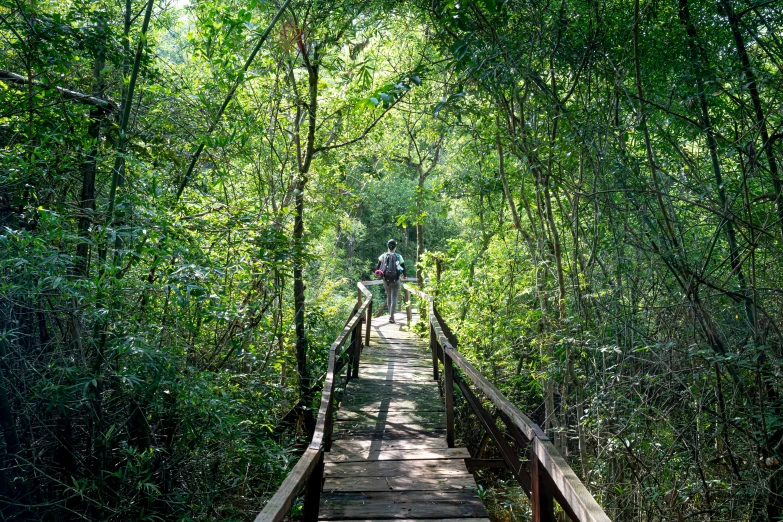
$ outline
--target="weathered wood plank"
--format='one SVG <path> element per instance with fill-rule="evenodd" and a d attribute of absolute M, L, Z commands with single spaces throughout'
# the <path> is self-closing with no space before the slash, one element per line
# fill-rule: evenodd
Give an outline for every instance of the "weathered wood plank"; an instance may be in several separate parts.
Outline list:
<path fill-rule="evenodd" d="M 362 377 L 349 383 L 347 390 L 350 394 L 354 391 L 363 390 L 384 391 L 373 389 L 380 386 L 394 386 L 396 390 L 404 393 L 417 392 L 421 392 L 432 393 L 433 390 L 438 391 L 438 384 L 431 380 L 424 382 L 413 382 L 407 383 L 403 381 L 397 382 L 388 382 L 384 379 L 367 377 Z"/>
<path fill-rule="evenodd" d="M 406 373 L 416 374 L 420 376 L 428 374 L 426 367 L 413 365 L 391 365 L 387 363 L 385 364 L 380 364 L 364 367 L 362 368 L 363 372 L 361 379 L 370 380 L 383 376 Z M 372 373 L 368 375 L 363 374 L 365 369 Z M 434 383 L 435 382 L 430 375 L 430 381 Z"/>
<path fill-rule="evenodd" d="M 349 402 L 345 402 L 341 404 L 340 411 L 351 411 L 356 412 L 365 411 L 369 412 L 386 411 L 408 411 L 413 410 L 440 411 L 444 411 L 443 403 L 436 397 L 429 398 L 422 400 L 414 400 L 404 397 L 395 397 L 390 395 L 385 398 L 369 395 L 365 396 L 351 396 Z"/>
<path fill-rule="evenodd" d="M 404 370 L 391 368 L 389 369 L 372 369 L 364 371 L 361 378 L 367 381 L 380 380 L 406 382 L 406 381 L 415 382 L 433 382 L 432 377 L 420 367 L 419 371 Z"/>
<path fill-rule="evenodd" d="M 340 411 L 337 416 L 337 421 L 361 421 L 384 422 L 391 422 L 395 423 L 404 422 L 444 422 L 444 413 L 440 411 L 424 411 L 388 412 L 389 411 L 376 412 L 366 412 Z"/>
<path fill-rule="evenodd" d="M 424 373 L 394 372 L 389 374 L 379 372 L 361 376 L 367 381 L 364 382 L 382 381 L 402 383 L 430 383 L 435 384 L 431 376 Z"/>
<path fill-rule="evenodd" d="M 416 350 L 384 348 L 373 347 L 364 349 L 364 354 L 375 357 L 384 358 L 388 359 L 387 362 L 400 363 L 415 361 L 421 361 L 425 360 L 421 350 L 417 349 Z"/>
<path fill-rule="evenodd" d="M 353 387 L 349 386 L 343 397 L 343 402 L 348 404 L 349 400 L 354 401 L 369 398 L 376 398 L 380 400 L 394 399 L 419 400 L 425 401 L 430 400 L 442 403 L 440 399 L 437 384 L 417 389 L 402 386 L 403 383 L 392 381 L 388 383 L 380 383 L 377 385 L 369 385 L 361 387 Z"/>
<path fill-rule="evenodd" d="M 353 432 L 369 431 L 392 430 L 411 433 L 443 428 L 446 426 L 441 422 L 429 422 L 409 423 L 403 422 L 395 423 L 391 422 L 355 421 L 342 421 L 334 424 L 334 431 L 338 430 L 342 434 Z"/>
<path fill-rule="evenodd" d="M 359 438 L 382 439 L 426 438 L 445 437 L 445 428 L 441 429 L 435 429 L 431 426 L 417 426 L 417 427 L 374 429 L 363 428 L 335 429 L 335 437 L 356 439 Z"/>
<path fill-rule="evenodd" d="M 428 519 L 428 522 L 490 522 L 488 518 L 459 518 L 457 519 Z M 352 522 L 384 522 L 384 519 L 375 519 L 373 520 L 355 520 Z M 416 522 L 417 519 L 395 519 L 394 522 Z"/>
<path fill-rule="evenodd" d="M 349 399 L 352 401 L 370 398 L 376 398 L 382 400 L 386 400 L 394 398 L 422 401 L 432 400 L 436 400 L 440 402 L 438 387 L 435 383 L 431 386 L 425 388 L 413 389 L 409 387 L 401 386 L 401 382 L 390 381 L 373 386 L 369 385 L 352 389 L 350 385 L 343 397 L 343 402 L 348 403 Z M 415 383 L 418 384 L 426 384 L 424 383 Z"/>
<path fill-rule="evenodd" d="M 345 397 L 360 397 L 364 395 L 370 395 L 380 397 L 387 395 L 401 398 L 407 396 L 425 399 L 434 397 L 439 399 L 439 392 L 437 384 L 433 382 L 423 382 L 407 383 L 400 381 L 383 381 L 379 380 L 374 382 L 368 381 L 364 383 L 354 383 L 346 389 Z"/>
<path fill-rule="evenodd" d="M 419 359 L 405 359 L 397 363 L 375 357 L 371 355 L 363 354 L 362 367 L 362 371 L 367 370 L 372 370 L 377 372 L 382 371 L 387 371 L 391 370 L 395 372 L 400 371 L 406 371 L 419 372 L 430 369 L 430 365 L 423 360 Z"/>
<path fill-rule="evenodd" d="M 406 476 L 410 477 L 467 474 L 467 469 L 462 459 L 436 459 L 431 460 L 385 461 L 347 462 L 331 462 L 325 463 L 324 476 L 366 476 Z"/>
<path fill-rule="evenodd" d="M 382 401 L 401 400 L 409 400 L 421 404 L 437 404 L 443 407 L 443 403 L 437 395 L 437 389 L 433 390 L 428 393 L 414 392 L 404 392 L 396 388 L 389 387 L 387 390 L 378 390 L 373 393 L 373 390 L 363 391 L 359 393 L 346 393 L 343 398 L 343 403 L 360 404 L 372 400 Z"/>
<path fill-rule="evenodd" d="M 332 449 L 332 453 L 339 452 L 353 452 L 370 451 L 393 450 L 412 450 L 432 448 L 447 448 L 445 440 L 437 438 L 418 438 L 416 439 L 405 439 L 377 440 L 361 439 L 357 440 L 347 439 L 337 440 L 333 442 Z"/>
<path fill-rule="evenodd" d="M 436 398 L 427 398 L 416 395 L 402 395 L 396 398 L 391 394 L 378 395 L 366 394 L 345 397 L 345 401 L 350 401 L 350 407 L 344 405 L 340 410 L 347 411 L 386 411 L 411 409 L 415 410 L 432 411 L 439 411 L 443 409 L 443 403 Z"/>
<path fill-rule="evenodd" d="M 409 347 L 397 345 L 393 346 L 381 345 L 373 345 L 366 349 L 364 353 L 369 353 L 380 356 L 388 356 L 396 359 L 405 358 L 413 358 L 418 359 L 422 357 L 426 349 L 421 347 Z"/>
<path fill-rule="evenodd" d="M 378 346 L 396 348 L 405 347 L 426 348 L 426 342 L 417 337 L 389 339 L 389 338 L 375 336 L 371 336 L 370 340 L 376 342 L 370 346 Z"/>
<path fill-rule="evenodd" d="M 403 354 L 384 354 L 374 353 L 365 351 L 363 354 L 363 365 L 370 367 L 404 367 L 408 366 L 417 368 L 428 363 L 426 360 L 418 355 L 414 356 Z"/>
<path fill-rule="evenodd" d="M 376 325 L 377 318 L 373 320 L 373 327 L 371 331 L 371 336 L 379 338 L 382 340 L 399 339 L 399 338 L 412 340 L 414 342 L 420 342 L 423 340 L 412 332 L 398 329 L 396 331 L 387 329 L 385 325 L 381 325 L 379 329 Z"/>
<path fill-rule="evenodd" d="M 325 493 L 318 519 L 331 520 L 364 518 L 371 519 L 383 517 L 387 519 L 416 518 L 479 518 L 488 516 L 484 507 L 473 490 L 459 490 L 455 491 L 411 491 L 401 495 L 395 492 L 365 492 Z"/>
<path fill-rule="evenodd" d="M 403 476 L 391 477 L 329 477 L 324 481 L 323 492 L 340 492 L 397 491 L 429 491 L 475 489 L 477 488 L 474 477 L 470 474 L 436 477 L 407 477 Z"/>
<path fill-rule="evenodd" d="M 415 335 L 411 337 L 407 336 L 396 336 L 393 338 L 383 336 L 375 335 L 371 331 L 371 341 L 376 341 L 377 344 L 393 345 L 397 347 L 397 343 L 406 344 L 404 345 L 422 346 L 425 342 L 424 340 Z"/>
<path fill-rule="evenodd" d="M 374 461 L 411 460 L 464 459 L 470 458 L 470 454 L 466 448 L 418 448 L 416 449 L 370 451 L 370 450 L 355 452 L 333 451 L 325 454 L 325 462 L 351 462 Z"/>
<path fill-rule="evenodd" d="M 373 353 L 363 352 L 362 369 L 369 368 L 379 367 L 387 368 L 391 367 L 396 368 L 410 368 L 429 367 L 429 362 L 419 357 L 389 357 Z"/>

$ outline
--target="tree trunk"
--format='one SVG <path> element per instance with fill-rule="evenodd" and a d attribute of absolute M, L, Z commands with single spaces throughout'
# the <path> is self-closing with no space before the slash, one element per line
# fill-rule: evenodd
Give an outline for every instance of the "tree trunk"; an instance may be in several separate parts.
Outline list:
<path fill-rule="evenodd" d="M 295 351 L 296 355 L 299 390 L 299 396 L 305 411 L 309 411 L 311 399 L 309 379 L 307 368 L 307 342 L 305 328 L 305 287 L 303 279 L 303 262 L 304 208 L 304 198 L 303 194 L 305 183 L 301 179 L 297 186 L 297 193 L 295 199 L 295 207 L 296 211 L 294 223 L 293 237 L 296 245 L 296 256 L 293 273 L 294 283 L 294 295 Z"/>
<path fill-rule="evenodd" d="M 308 174 L 315 151 L 314 145 L 316 124 L 318 87 L 318 48 L 314 48 L 312 60 L 304 43 L 300 37 L 299 46 L 308 74 L 308 101 L 307 105 L 308 127 L 305 147 L 302 151 L 300 135 L 300 127 L 298 123 L 295 137 L 297 149 L 299 178 L 295 188 L 295 209 L 293 237 L 295 254 L 293 275 L 294 279 L 294 321 L 295 325 L 297 369 L 299 380 L 299 395 L 304 411 L 305 426 L 309 434 L 314 428 L 314 417 L 311 407 L 312 395 L 307 366 L 307 343 L 305 327 L 305 286 L 303 278 L 304 256 L 304 193 L 308 178 Z M 297 109 L 298 114 L 300 110 L 301 104 Z M 298 117 L 297 122 L 302 119 Z"/>
<path fill-rule="evenodd" d="M 422 203 L 420 199 L 418 199 L 416 204 L 418 213 L 416 225 L 416 246 L 417 250 L 416 259 L 416 276 L 417 280 L 423 280 L 421 261 L 421 257 L 424 253 L 423 224 L 421 220 L 422 207 Z M 423 187 L 423 181 L 421 176 L 419 176 L 419 187 Z"/>
<path fill-rule="evenodd" d="M 715 183 L 717 187 L 723 215 L 720 223 L 725 222 L 726 235 L 729 247 L 730 262 L 732 269 L 736 274 L 740 290 L 745 299 L 744 303 L 746 316 L 751 332 L 755 332 L 755 321 L 753 304 L 747 293 L 747 286 L 744 274 L 740 264 L 740 259 L 732 215 L 727 198 L 717 151 L 718 147 L 704 91 L 704 75 L 707 64 L 707 57 L 698 42 L 697 32 L 690 15 L 688 0 L 679 0 L 679 11 L 680 19 L 686 30 L 695 75 L 700 107 L 702 124 L 706 134 Z"/>
<path fill-rule="evenodd" d="M 83 179 L 78 226 L 80 241 L 77 246 L 76 253 L 77 258 L 75 269 L 76 274 L 82 277 L 87 275 L 89 264 L 89 230 L 94 218 L 95 202 L 95 188 L 97 165 L 97 157 L 102 119 L 105 112 L 101 107 L 93 106 L 89 114 L 90 121 L 88 132 L 90 143 L 82 168 L 83 174 Z M 103 98 L 105 83 L 102 76 L 102 71 L 105 65 L 103 56 L 99 55 L 95 59 L 93 74 L 93 85 L 92 96 L 99 98 Z"/>
<path fill-rule="evenodd" d="M 763 108 L 761 102 L 754 72 L 746 48 L 743 36 L 739 26 L 741 22 L 739 17 L 734 10 L 729 0 L 719 0 L 719 5 L 727 16 L 743 71 L 744 78 L 743 82 L 747 87 L 752 103 L 756 121 L 762 140 L 762 146 L 766 155 L 775 194 L 776 206 L 779 224 L 783 232 L 783 185 L 780 180 L 778 166 L 774 155 Z"/>

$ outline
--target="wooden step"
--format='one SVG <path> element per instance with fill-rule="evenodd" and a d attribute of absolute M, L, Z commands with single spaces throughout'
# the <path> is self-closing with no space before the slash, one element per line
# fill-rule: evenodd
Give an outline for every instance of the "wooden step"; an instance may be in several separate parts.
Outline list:
<path fill-rule="evenodd" d="M 344 403 L 340 405 L 340 411 L 349 411 L 358 412 L 367 411 L 371 412 L 386 411 L 417 411 L 421 409 L 428 411 L 445 411 L 444 404 L 437 396 L 431 396 L 419 398 L 411 397 L 395 397 L 392 393 L 385 397 L 381 397 L 372 395 L 352 395 Z"/>
<path fill-rule="evenodd" d="M 470 458 L 470 454 L 466 448 L 418 448 L 414 449 L 386 450 L 372 451 L 368 450 L 362 451 L 337 451 L 333 450 L 325 454 L 325 462 L 351 462 L 374 461 L 421 460 L 462 459 Z"/>
<path fill-rule="evenodd" d="M 356 462 L 331 462 L 325 463 L 324 476 L 367 476 L 433 476 L 463 474 L 467 473 L 467 469 L 463 460 L 459 459 L 427 459 L 423 460 L 372 461 Z"/>
<path fill-rule="evenodd" d="M 489 518 L 453 518 L 451 519 L 428 519 L 428 522 L 490 522 Z M 351 522 L 386 522 L 386 519 L 362 520 L 356 519 Z M 416 522 L 417 519 L 395 519 L 394 522 Z"/>
<path fill-rule="evenodd" d="M 349 439 L 333 441 L 331 449 L 332 452 L 353 452 L 370 451 L 393 450 L 412 450 L 430 448 L 447 448 L 446 440 L 437 438 L 425 439 L 417 439 L 376 440 L 353 440 Z"/>
<path fill-rule="evenodd" d="M 440 437 L 445 437 L 445 426 L 441 429 L 435 425 L 392 426 L 377 428 L 370 426 L 355 426 L 342 429 L 335 423 L 334 437 L 358 439 L 360 438 L 375 439 L 427 438 Z"/>
<path fill-rule="evenodd" d="M 429 411 L 423 410 L 400 412 L 379 411 L 377 412 L 358 412 L 341 410 L 337 416 L 337 421 L 368 422 L 410 423 L 431 422 L 441 422 L 445 424 L 445 413 L 441 410 Z"/>
<path fill-rule="evenodd" d="M 383 518 L 387 519 L 452 518 L 480 518 L 487 517 L 487 512 L 475 492 L 469 489 L 462 490 L 430 491 L 407 491 L 402 495 L 392 491 L 376 492 L 345 492 L 323 493 L 319 520 L 370 519 Z"/>
<path fill-rule="evenodd" d="M 325 480 L 323 490 L 325 492 L 347 492 L 354 491 L 358 492 L 371 491 L 428 491 L 474 489 L 478 488 L 472 474 L 466 474 L 435 477 L 422 476 L 418 477 L 397 476 L 393 477 L 330 477 Z"/>

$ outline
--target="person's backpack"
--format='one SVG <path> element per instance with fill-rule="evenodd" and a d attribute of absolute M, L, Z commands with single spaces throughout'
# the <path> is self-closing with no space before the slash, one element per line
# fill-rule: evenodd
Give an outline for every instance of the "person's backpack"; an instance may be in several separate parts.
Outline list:
<path fill-rule="evenodd" d="M 382 273 L 383 271 L 383 279 L 388 282 L 396 282 L 399 277 L 399 272 L 397 268 L 397 255 L 393 253 L 387 253 L 384 259 L 381 268 Z"/>

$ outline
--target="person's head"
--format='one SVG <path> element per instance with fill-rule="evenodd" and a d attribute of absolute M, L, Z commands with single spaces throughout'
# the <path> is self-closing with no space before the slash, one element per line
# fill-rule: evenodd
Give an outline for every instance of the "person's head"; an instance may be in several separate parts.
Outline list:
<path fill-rule="evenodd" d="M 388 246 L 389 251 L 393 251 L 396 249 L 397 243 L 394 239 L 390 239 L 387 243 L 387 248 Z"/>

